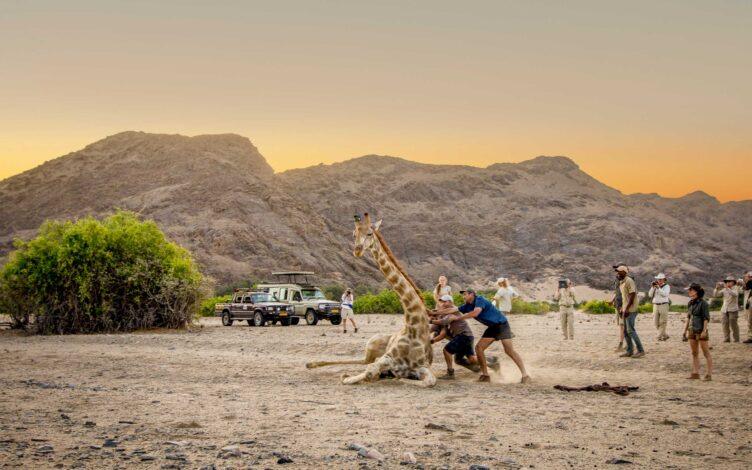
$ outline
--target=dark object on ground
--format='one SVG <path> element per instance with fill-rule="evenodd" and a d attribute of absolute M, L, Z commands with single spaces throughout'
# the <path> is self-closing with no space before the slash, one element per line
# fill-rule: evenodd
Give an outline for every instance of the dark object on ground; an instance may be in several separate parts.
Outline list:
<path fill-rule="evenodd" d="M 286 464 L 293 463 L 293 461 L 291 458 L 287 457 L 282 457 L 278 459 L 277 464 Z"/>
<path fill-rule="evenodd" d="M 629 392 L 636 391 L 640 388 L 637 386 L 610 386 L 606 381 L 605 383 L 590 385 L 583 387 L 572 387 L 561 385 L 555 385 L 554 388 L 558 390 L 567 391 L 601 391 L 612 392 L 619 395 L 625 396 L 629 394 Z"/>
<path fill-rule="evenodd" d="M 611 459 L 606 462 L 608 464 L 632 464 L 633 462 L 627 460 L 615 458 L 613 459 Z"/>

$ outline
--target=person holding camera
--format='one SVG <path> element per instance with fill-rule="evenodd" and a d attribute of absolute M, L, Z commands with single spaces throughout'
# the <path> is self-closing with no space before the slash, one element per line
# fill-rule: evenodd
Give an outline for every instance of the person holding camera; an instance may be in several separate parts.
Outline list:
<path fill-rule="evenodd" d="M 657 341 L 664 341 L 670 338 L 666 333 L 670 301 L 669 295 L 670 293 L 670 287 L 667 282 L 665 274 L 660 273 L 655 277 L 647 296 L 652 297 L 654 324 L 658 333 Z"/>
<path fill-rule="evenodd" d="M 619 342 L 617 347 L 613 352 L 620 352 L 624 350 L 624 336 L 623 319 L 621 315 L 621 310 L 623 305 L 620 287 L 621 280 L 618 274 L 615 277 L 613 288 L 615 292 L 614 296 L 608 303 L 615 308 L 615 324 L 616 322 L 619 338 Z M 620 266 L 624 265 L 626 264 L 621 262 L 611 266 L 614 270 Z"/>
<path fill-rule="evenodd" d="M 692 372 L 688 379 L 693 380 L 700 379 L 699 368 L 699 349 L 701 348 L 706 361 L 706 374 L 703 379 L 705 381 L 710 381 L 712 377 L 712 360 L 709 348 L 709 338 L 708 327 L 710 320 L 709 305 L 704 299 L 704 290 L 698 283 L 693 283 L 687 288 L 690 299 L 688 306 L 688 313 L 683 336 L 683 340 L 688 341 L 691 349 L 692 357 Z"/>
<path fill-rule="evenodd" d="M 738 321 L 739 309 L 738 301 L 739 297 L 739 289 L 737 280 L 732 276 L 726 276 L 723 282 L 718 282 L 713 293 L 714 297 L 723 297 L 723 303 L 721 308 L 722 326 L 724 337 L 724 342 L 729 343 L 733 334 L 734 342 L 740 342 Z"/>
<path fill-rule="evenodd" d="M 744 308 L 747 315 L 748 328 L 747 333 L 747 338 L 743 343 L 752 344 L 752 270 L 744 274 L 742 281 L 742 288 L 744 291 Z"/>
<path fill-rule="evenodd" d="M 636 330 L 636 321 L 638 313 L 637 290 L 635 280 L 628 276 L 629 270 L 627 266 L 623 265 L 614 268 L 620 280 L 620 287 L 623 305 L 620 313 L 623 318 L 624 334 L 627 346 L 626 352 L 619 357 L 642 358 L 645 354 L 644 349 Z M 634 350 L 635 345 L 637 349 L 636 354 Z"/>
<path fill-rule="evenodd" d="M 561 279 L 554 297 L 554 301 L 558 301 L 559 306 L 560 320 L 561 328 L 564 336 L 564 340 L 574 340 L 574 307 L 576 300 L 573 284 L 569 279 Z"/>

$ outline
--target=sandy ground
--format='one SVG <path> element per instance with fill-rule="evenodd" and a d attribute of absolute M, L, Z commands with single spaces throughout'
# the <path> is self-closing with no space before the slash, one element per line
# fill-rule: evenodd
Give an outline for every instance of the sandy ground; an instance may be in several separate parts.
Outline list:
<path fill-rule="evenodd" d="M 230 468 L 279 468 L 279 458 L 290 457 L 289 468 L 437 468 L 468 469 L 472 464 L 496 468 L 611 468 L 611 458 L 634 462 L 626 468 L 748 468 L 752 460 L 752 346 L 720 343 L 720 323 L 710 325 L 715 367 L 713 382 L 687 381 L 690 357 L 687 344 L 680 341 L 681 315 L 670 316 L 670 342 L 656 342 L 650 314 L 637 321 L 648 355 L 642 359 L 617 358 L 612 317 L 577 314 L 575 341 L 561 340 L 557 315 L 511 317 L 516 345 L 529 367 L 534 383 L 519 385 L 519 373 L 507 357 L 492 384 L 476 384 L 474 374 L 462 369 L 455 381 L 441 381 L 430 390 L 391 381 L 355 386 L 339 385 L 339 375 L 360 370 L 362 365 L 305 370 L 307 360 L 358 358 L 370 334 L 398 330 L 402 317 L 382 315 L 360 316 L 361 333 L 344 335 L 332 325 L 250 328 L 243 323 L 223 328 L 217 319 L 202 320 L 202 327 L 189 332 L 55 337 L 26 337 L 10 331 L 0 333 L 2 364 L 0 406 L 0 466 L 30 468 Z M 556 384 L 579 386 L 603 382 L 641 387 L 627 397 L 603 392 L 561 392 L 552 388 Z M 361 457 L 347 446 L 354 441 L 385 455 L 383 463 Z M 408 450 L 418 459 L 416 465 L 400 466 L 401 455 Z M 438 375 L 445 369 L 438 344 L 434 369 Z M 497 342 L 491 353 L 502 354 Z"/>

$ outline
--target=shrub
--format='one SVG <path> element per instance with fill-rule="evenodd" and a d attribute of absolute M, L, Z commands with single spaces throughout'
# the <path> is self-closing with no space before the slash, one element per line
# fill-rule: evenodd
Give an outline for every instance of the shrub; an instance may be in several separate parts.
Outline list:
<path fill-rule="evenodd" d="M 551 309 L 551 305 L 547 302 L 542 301 L 530 302 L 525 301 L 516 296 L 512 301 L 511 314 L 543 314 L 549 312 Z"/>
<path fill-rule="evenodd" d="M 203 278 L 188 251 L 168 241 L 153 221 L 141 222 L 134 213 L 119 211 L 100 221 L 87 217 L 76 222 L 49 221 L 42 225 L 37 238 L 29 242 L 17 241 L 15 250 L 0 272 L 0 309 L 9 312 L 15 327 L 26 327 L 33 322 L 33 332 L 44 334 L 60 334 L 129 331 L 141 328 L 163 327 L 176 328 L 185 326 L 197 312 L 205 291 Z"/>
<path fill-rule="evenodd" d="M 218 296 L 209 298 L 204 300 L 201 304 L 198 313 L 200 317 L 210 317 L 215 315 L 215 304 L 223 302 L 230 302 L 232 298 L 232 295 L 225 296 Z"/>
<path fill-rule="evenodd" d="M 397 314 L 403 312 L 401 303 L 396 293 L 391 290 L 385 289 L 377 294 L 368 293 L 356 297 L 353 306 L 354 313 L 378 313 Z"/>
<path fill-rule="evenodd" d="M 616 312 L 615 308 L 605 301 L 599 300 L 592 300 L 585 303 L 583 307 L 584 311 L 591 314 L 603 314 L 614 313 Z"/>
<path fill-rule="evenodd" d="M 339 285 L 330 285 L 328 286 L 324 286 L 320 289 L 327 299 L 336 301 L 340 301 L 344 292 L 344 288 Z"/>
<path fill-rule="evenodd" d="M 651 303 L 648 303 L 644 304 L 639 304 L 638 309 L 639 313 L 652 313 L 653 309 L 653 304 Z"/>

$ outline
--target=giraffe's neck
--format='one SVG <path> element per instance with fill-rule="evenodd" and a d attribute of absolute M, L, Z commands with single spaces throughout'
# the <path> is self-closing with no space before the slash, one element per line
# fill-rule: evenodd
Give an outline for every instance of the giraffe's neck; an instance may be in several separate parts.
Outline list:
<path fill-rule="evenodd" d="M 428 322 L 425 305 L 416 288 L 413 283 L 396 263 L 396 261 L 387 251 L 383 245 L 383 240 L 379 237 L 377 237 L 371 249 L 373 256 L 386 279 L 399 297 L 405 314 L 405 323 L 408 328 L 414 327 L 427 328 Z"/>

